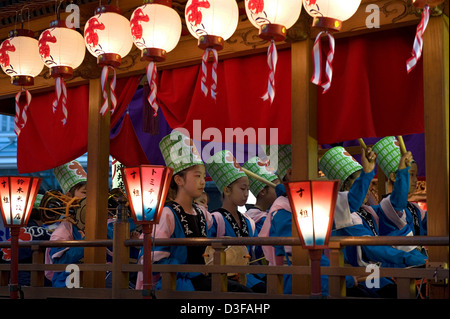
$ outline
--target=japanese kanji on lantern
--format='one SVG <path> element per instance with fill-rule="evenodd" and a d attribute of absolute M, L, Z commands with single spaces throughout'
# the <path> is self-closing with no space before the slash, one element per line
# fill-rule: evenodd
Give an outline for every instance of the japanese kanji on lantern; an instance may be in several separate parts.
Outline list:
<path fill-rule="evenodd" d="M 122 168 L 122 176 L 125 186 L 126 192 L 134 219 L 137 224 L 158 224 L 160 212 L 164 206 L 167 193 L 173 173 L 173 169 L 168 167 L 149 165 L 142 165 L 137 167 L 130 167 Z"/>
<path fill-rule="evenodd" d="M 3 222 L 6 227 L 21 227 L 26 225 L 30 216 L 42 179 L 41 178 L 26 176 L 0 176 L 0 207 L 2 212 Z"/>
<path fill-rule="evenodd" d="M 102 67 L 101 83 L 104 102 L 101 108 L 100 113 L 104 116 L 108 108 L 108 96 L 106 87 L 106 83 L 108 78 L 109 70 L 113 71 L 113 76 L 110 82 L 111 113 L 114 113 L 117 103 L 117 99 L 115 94 L 116 78 L 116 73 L 115 68 L 120 66 L 122 60 L 130 51 L 133 45 L 133 41 L 130 31 L 130 22 L 121 13 L 118 7 L 110 5 L 98 6 L 95 11 L 95 15 L 86 22 L 84 33 L 85 44 L 89 52 L 97 58 L 98 65 Z"/>
<path fill-rule="evenodd" d="M 3 41 L 0 46 L 0 64 L 4 72 L 11 77 L 11 83 L 22 87 L 15 97 L 15 134 L 19 136 L 27 121 L 27 112 L 32 98 L 31 94 L 25 87 L 34 85 L 34 77 L 40 74 L 44 66 L 40 58 L 38 51 L 38 40 L 34 38 L 34 32 L 27 29 L 16 29 L 9 32 L 9 38 Z M 20 99 L 22 92 L 25 92 L 26 98 L 26 102 L 23 107 L 20 104 Z"/>
<path fill-rule="evenodd" d="M 58 112 L 58 106 L 60 106 L 60 113 L 62 113 L 62 124 L 67 123 L 68 111 L 66 106 L 67 102 L 67 92 L 64 80 L 73 76 L 73 70 L 81 65 L 84 59 L 86 50 L 84 42 L 83 36 L 73 28 L 67 28 L 65 21 L 55 20 L 50 23 L 50 27 L 42 32 L 39 38 L 39 54 L 43 62 L 50 70 L 51 77 L 55 78 L 55 99 L 53 103 L 53 113 Z"/>
<path fill-rule="evenodd" d="M 324 94 L 331 86 L 332 76 L 333 70 L 332 65 L 334 57 L 335 47 L 335 40 L 332 32 L 340 32 L 343 21 L 347 20 L 353 16 L 359 7 L 361 0 L 343 0 L 339 1 L 331 0 L 303 0 L 303 4 L 308 14 L 314 18 L 312 26 L 320 31 L 315 40 L 313 48 L 313 74 L 311 82 L 322 87 Z M 328 37 L 329 45 L 329 49 L 326 58 L 325 69 L 322 64 L 322 56 L 321 37 L 324 35 Z"/>
<path fill-rule="evenodd" d="M 147 78 L 150 88 L 150 92 L 147 99 L 154 112 L 156 117 L 159 106 L 156 99 L 157 91 L 157 71 L 156 62 L 160 62 L 165 60 L 166 54 L 174 49 L 178 43 L 181 36 L 182 23 L 179 15 L 171 6 L 173 1 L 169 0 L 146 0 L 144 5 L 137 8 L 132 15 L 130 21 L 131 32 L 134 44 L 141 50 L 141 59 L 149 62 L 146 70 Z"/>
<path fill-rule="evenodd" d="M 264 100 L 268 100 L 272 103 L 275 96 L 275 74 L 278 56 L 275 44 L 275 41 L 284 41 L 286 38 L 287 30 L 294 25 L 299 18 L 302 7 L 302 0 L 245 0 L 245 8 L 247 16 L 252 24 L 259 29 L 259 37 L 270 42 L 267 54 L 267 62 L 270 69 L 267 90 L 263 97 Z"/>
<path fill-rule="evenodd" d="M 217 51 L 223 49 L 224 42 L 231 37 L 237 28 L 239 16 L 239 12 L 237 4 L 235 0 L 188 0 L 185 9 L 185 18 L 187 27 L 189 31 L 194 37 L 198 39 L 198 46 L 205 51 L 202 58 L 202 66 L 201 89 L 206 97 L 210 91 L 212 97 L 215 101 L 217 92 L 217 74 L 218 56 Z M 208 79 L 207 63 L 211 52 L 213 59 L 212 69 L 211 71 L 212 77 L 212 81 Z"/>

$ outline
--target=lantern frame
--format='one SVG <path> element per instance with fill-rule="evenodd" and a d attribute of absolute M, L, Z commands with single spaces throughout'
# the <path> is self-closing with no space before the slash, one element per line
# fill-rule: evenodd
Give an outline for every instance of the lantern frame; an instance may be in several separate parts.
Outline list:
<path fill-rule="evenodd" d="M 303 181 L 298 181 L 286 182 L 284 183 L 296 225 L 302 245 L 303 249 L 316 250 L 327 248 L 333 223 L 334 214 L 339 186 L 339 180 L 305 180 Z M 324 206 L 329 208 L 327 227 L 323 243 L 316 243 L 316 233 L 317 211 L 314 215 L 315 206 L 318 208 L 318 199 L 320 200 L 322 196 L 315 196 L 314 193 L 320 190 L 313 186 L 320 185 L 324 186 L 325 184 L 329 184 L 326 189 L 320 188 L 324 191 L 329 191 L 329 204 Z M 308 224 L 313 228 L 308 230 L 308 233 L 312 234 L 313 241 L 312 244 L 307 243 L 305 234 L 303 232 L 299 221 L 300 213 L 307 215 L 305 217 L 311 217 L 311 223 Z M 300 192 L 300 198 L 302 198 L 302 192 L 304 191 L 306 195 L 303 205 L 299 202 L 298 197 L 294 198 L 293 195 L 294 192 Z M 311 210 L 311 216 L 308 216 L 308 210 Z M 298 189 L 297 185 L 300 185 L 300 190 Z"/>
<path fill-rule="evenodd" d="M 159 165 L 141 165 L 136 167 L 125 167 L 121 168 L 123 181 L 124 181 L 125 188 L 133 218 L 136 224 L 149 225 L 158 224 L 161 213 L 164 206 L 166 198 L 170 185 L 174 170 L 172 168 Z M 144 191 L 144 187 L 143 183 L 145 179 L 143 173 L 143 169 L 153 170 L 155 169 L 162 170 L 159 188 L 156 196 L 157 202 L 154 208 L 155 210 L 153 219 L 149 220 L 145 219 L 146 215 L 144 210 L 145 208 L 145 196 L 143 196 Z M 139 171 L 139 180 L 135 180 L 139 187 L 140 194 L 133 196 L 132 184 L 128 176 L 130 171 Z M 136 212 L 137 207 L 141 208 L 142 215 L 141 213 L 142 218 L 139 218 Z M 135 202 L 138 196 L 140 198 L 140 202 Z"/>
<path fill-rule="evenodd" d="M 18 227 L 23 227 L 27 225 L 32 209 L 42 181 L 42 178 L 30 176 L 2 176 L 0 179 L 0 208 L 2 213 L 2 217 L 4 225 L 11 228 Z M 12 206 L 21 199 L 14 199 L 12 187 L 18 185 L 22 185 L 26 184 L 26 189 L 18 191 L 20 194 L 23 190 L 25 198 L 25 202 L 22 207 L 22 215 L 15 213 Z M 14 222 L 18 220 L 20 222 Z"/>

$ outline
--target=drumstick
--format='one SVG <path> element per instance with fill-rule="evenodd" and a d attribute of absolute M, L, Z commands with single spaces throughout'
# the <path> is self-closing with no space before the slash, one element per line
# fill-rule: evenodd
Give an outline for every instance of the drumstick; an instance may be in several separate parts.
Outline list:
<path fill-rule="evenodd" d="M 397 140 L 398 140 L 400 146 L 401 154 L 403 155 L 407 152 L 402 136 L 397 136 Z"/>
<path fill-rule="evenodd" d="M 359 138 L 358 141 L 361 147 L 365 150 L 367 149 L 367 147 L 365 143 L 362 138 Z"/>
<path fill-rule="evenodd" d="M 275 188 L 276 186 L 276 184 L 272 182 L 271 182 L 264 178 L 254 173 L 243 167 L 241 167 L 242 169 L 248 176 L 253 178 L 265 184 Z"/>

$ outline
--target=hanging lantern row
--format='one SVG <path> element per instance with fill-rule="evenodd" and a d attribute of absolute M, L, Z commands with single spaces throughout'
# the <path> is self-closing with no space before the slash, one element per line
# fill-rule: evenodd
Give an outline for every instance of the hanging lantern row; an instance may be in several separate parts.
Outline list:
<path fill-rule="evenodd" d="M 124 17 L 118 7 L 110 5 L 102 5 L 97 8 L 94 15 L 86 23 L 83 36 L 60 21 L 52 21 L 49 28 L 43 31 L 38 41 L 31 30 L 19 29 L 10 32 L 9 38 L 0 44 L 0 64 L 4 72 L 11 77 L 11 83 L 22 87 L 16 95 L 15 131 L 18 136 L 26 123 L 27 111 L 31 101 L 31 94 L 24 87 L 34 85 L 34 79 L 42 70 L 45 64 L 50 70 L 50 75 L 55 78 L 55 99 L 53 103 L 53 112 L 60 116 L 63 124 L 67 123 L 67 92 L 64 79 L 72 77 L 74 69 L 80 66 L 84 58 L 86 47 L 91 54 L 96 57 L 98 65 L 102 67 L 101 84 L 104 100 L 100 112 L 104 116 L 109 109 L 113 114 L 118 102 L 115 94 L 116 78 L 116 69 L 121 63 L 122 58 L 130 52 L 133 44 L 142 51 L 141 59 L 149 62 L 147 69 L 147 77 L 150 88 L 148 100 L 156 115 L 158 110 L 157 95 L 157 71 L 155 62 L 164 61 L 167 53 L 175 48 L 181 36 L 181 19 L 172 6 L 172 0 L 145 0 L 143 5 L 135 9 L 130 21 Z M 311 82 L 322 87 L 324 93 L 330 88 L 333 70 L 332 65 L 335 47 L 333 33 L 340 30 L 343 22 L 353 16 L 362 0 L 245 0 L 245 10 L 250 21 L 258 30 L 261 38 L 270 42 L 267 54 L 267 61 L 269 68 L 268 84 L 266 92 L 262 98 L 273 102 L 275 95 L 275 74 L 277 62 L 277 51 L 274 42 L 285 40 L 287 31 L 299 18 L 303 6 L 309 15 L 313 17 L 313 27 L 320 30 L 315 40 L 313 48 L 313 73 Z M 209 93 L 214 100 L 217 94 L 217 81 L 218 51 L 222 50 L 226 40 L 234 34 L 238 24 L 239 10 L 235 0 L 188 0 L 185 9 L 185 19 L 188 30 L 198 41 L 198 47 L 204 51 L 201 69 L 201 89 L 206 97 Z M 420 57 L 423 43 L 422 36 L 429 18 L 429 7 L 439 5 L 444 0 L 413 0 L 415 7 L 423 8 L 423 18 L 418 27 L 411 58 L 407 62 L 408 73 L 412 70 Z M 327 36 L 329 41 L 329 50 L 322 66 L 321 36 Z M 26 93 L 26 102 L 24 106 L 19 104 L 22 92 Z M 110 83 L 110 93 L 108 96 L 107 84 L 110 70 L 113 74 Z M 208 61 L 212 56 L 213 64 L 208 78 Z"/>

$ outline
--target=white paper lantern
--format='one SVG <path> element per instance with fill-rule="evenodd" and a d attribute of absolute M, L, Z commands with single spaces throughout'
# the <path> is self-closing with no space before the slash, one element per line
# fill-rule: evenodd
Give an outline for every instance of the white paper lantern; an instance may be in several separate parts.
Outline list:
<path fill-rule="evenodd" d="M 239 10 L 235 0 L 188 0 L 186 4 L 185 13 L 186 24 L 190 33 L 199 40 L 199 47 L 203 49 L 209 47 L 213 47 L 218 50 L 223 48 L 224 41 L 230 38 L 237 28 L 239 16 Z"/>
<path fill-rule="evenodd" d="M 356 12 L 362 0 L 338 0 L 340 1 L 332 0 L 303 0 L 303 4 L 308 14 L 314 17 L 313 24 L 314 27 L 329 29 L 337 31 L 341 30 L 342 22 L 352 17 Z"/>
<path fill-rule="evenodd" d="M 129 53 L 133 45 L 133 42 L 130 30 L 130 22 L 123 16 L 118 8 L 110 5 L 105 5 L 97 8 L 94 16 L 89 19 L 86 23 L 84 33 L 85 43 L 88 50 L 91 54 L 97 57 L 97 61 L 99 65 L 110 65 L 116 67 L 120 65 L 121 59 Z"/>
<path fill-rule="evenodd" d="M 64 21 L 55 20 L 51 23 L 50 28 L 42 32 L 39 39 L 39 53 L 43 63 L 50 68 L 51 76 L 56 77 L 61 76 L 67 78 L 73 76 L 73 70 L 80 66 L 84 60 L 86 48 L 83 36 L 78 32 L 75 29 L 67 28 Z"/>
<path fill-rule="evenodd" d="M 302 0 L 245 0 L 245 8 L 247 16 L 252 24 L 257 28 L 260 29 L 260 37 L 268 40 L 273 39 L 276 41 L 283 41 L 286 37 L 286 30 L 293 26 L 299 18 L 302 7 Z"/>
<path fill-rule="evenodd" d="M 167 52 L 172 51 L 178 43 L 181 35 L 182 25 L 181 20 L 179 15 L 170 5 L 160 4 L 155 0 L 155 2 L 138 7 L 132 14 L 130 21 L 131 32 L 134 44 L 142 51 L 142 58 L 147 60 L 158 61 L 163 61 Z"/>
<path fill-rule="evenodd" d="M 25 86 L 34 85 L 34 77 L 40 74 L 44 66 L 40 58 L 38 51 L 38 40 L 34 38 L 34 34 L 31 30 L 21 29 L 10 31 L 9 38 L 2 42 L 0 46 L 0 63 L 3 70 L 7 75 L 11 76 L 11 83 L 16 85 Z"/>

